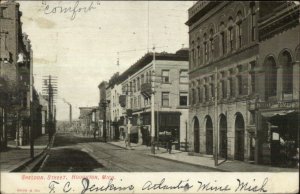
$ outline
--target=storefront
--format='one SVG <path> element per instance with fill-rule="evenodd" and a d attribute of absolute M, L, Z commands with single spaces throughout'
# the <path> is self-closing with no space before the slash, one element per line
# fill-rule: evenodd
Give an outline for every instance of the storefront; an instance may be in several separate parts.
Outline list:
<path fill-rule="evenodd" d="M 300 116 L 299 107 L 299 102 L 295 101 L 293 102 L 257 103 L 257 114 L 258 118 L 257 127 L 257 139 L 258 143 L 257 154 L 257 159 L 258 163 L 281 167 L 291 167 L 289 168 L 297 167 L 299 160 L 299 120 Z"/>
<path fill-rule="evenodd" d="M 173 145 L 175 145 L 175 149 L 179 149 L 180 145 L 180 117 L 181 113 L 179 112 L 165 112 L 159 111 L 161 112 L 155 112 L 155 139 L 158 140 L 159 145 L 165 143 L 159 141 L 165 138 L 159 138 L 159 134 L 169 134 L 171 133 Z M 145 113 L 141 113 L 142 127 L 142 134 L 143 144 L 146 144 L 145 145 L 150 142 L 149 141 L 151 133 L 150 129 L 151 123 L 151 112 L 143 112 Z"/>

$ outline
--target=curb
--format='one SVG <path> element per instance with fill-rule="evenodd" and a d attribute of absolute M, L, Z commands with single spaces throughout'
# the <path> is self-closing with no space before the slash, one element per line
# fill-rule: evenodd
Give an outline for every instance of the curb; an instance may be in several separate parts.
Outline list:
<path fill-rule="evenodd" d="M 223 169 L 207 166 L 198 164 L 195 164 L 183 161 L 180 161 L 168 158 L 163 157 L 156 155 L 150 154 L 146 154 L 146 155 L 157 158 L 163 159 L 169 161 L 173 161 L 184 164 L 188 164 L 194 166 L 203 168 L 217 170 L 223 172 L 231 172 Z"/>
<path fill-rule="evenodd" d="M 40 164 L 42 160 L 43 161 L 47 154 L 46 151 L 47 150 L 52 146 L 55 138 L 55 133 L 52 138 L 45 148 L 39 153 L 32 158 L 28 159 L 24 162 L 21 162 L 21 164 L 17 166 L 19 167 L 14 168 L 8 172 L 19 172 L 25 168 L 25 167 L 29 165 L 35 161 L 40 158 L 40 159 L 32 168 L 31 170 L 30 168 L 30 172 L 32 172 L 32 170 L 36 169 L 39 164 Z M 41 155 L 46 154 L 43 156 Z"/>
<path fill-rule="evenodd" d="M 202 167 L 203 168 L 217 170 L 223 172 L 231 172 L 223 169 L 212 167 L 207 166 L 203 165 L 190 163 L 188 162 L 180 161 L 168 158 L 162 157 L 157 155 L 149 154 L 144 154 L 146 155 L 157 158 L 163 159 L 169 161 L 177 162 L 179 163 L 186 164 L 198 167 Z M 135 150 L 133 149 L 128 149 L 123 147 L 119 145 L 114 144 L 110 142 L 105 142 L 107 143 L 114 146 L 122 148 L 126 150 Z"/>

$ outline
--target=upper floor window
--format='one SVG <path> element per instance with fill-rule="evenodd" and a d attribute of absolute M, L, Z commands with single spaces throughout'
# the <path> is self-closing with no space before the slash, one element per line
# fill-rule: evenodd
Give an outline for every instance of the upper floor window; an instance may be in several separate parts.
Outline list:
<path fill-rule="evenodd" d="M 256 62 L 254 61 L 252 62 L 250 62 L 251 68 L 251 75 L 250 73 L 251 79 L 250 77 L 251 81 L 251 92 L 254 93 L 255 93 L 256 88 L 255 87 L 255 70 Z"/>
<path fill-rule="evenodd" d="M 242 31 L 241 24 L 243 23 L 240 22 L 238 23 L 237 24 L 237 33 L 238 43 L 238 47 L 239 49 L 242 45 Z"/>
<path fill-rule="evenodd" d="M 188 70 L 180 70 L 180 81 L 179 79 L 180 83 L 188 83 Z"/>
<path fill-rule="evenodd" d="M 133 92 L 136 92 L 136 80 L 133 80 Z"/>
<path fill-rule="evenodd" d="M 211 28 L 210 32 L 210 36 L 209 40 L 210 44 L 210 53 L 211 59 L 214 55 L 214 51 L 215 49 L 214 46 L 214 42 L 213 31 Z"/>
<path fill-rule="evenodd" d="M 276 96 L 277 90 L 277 70 L 275 60 L 273 57 L 269 57 L 266 61 L 264 65 L 265 67 L 265 86 L 266 98 L 274 96 Z"/>
<path fill-rule="evenodd" d="M 230 27 L 229 26 L 228 31 L 229 35 L 228 33 L 229 39 L 229 50 L 232 51 L 233 49 L 233 42 L 234 38 L 233 33 L 233 29 L 234 28 Z"/>
<path fill-rule="evenodd" d="M 162 92 L 162 106 L 164 107 L 168 107 L 169 105 L 169 92 Z"/>
<path fill-rule="evenodd" d="M 169 70 L 162 70 L 162 83 L 169 83 L 170 82 L 169 75 Z"/>
<path fill-rule="evenodd" d="M 186 92 L 180 92 L 179 97 L 179 105 L 182 106 L 187 106 L 188 104 L 188 93 Z"/>
<path fill-rule="evenodd" d="M 140 78 L 138 76 L 137 81 L 137 90 L 140 91 Z"/>
<path fill-rule="evenodd" d="M 141 77 L 141 84 L 144 84 L 144 74 L 142 74 Z"/>
<path fill-rule="evenodd" d="M 251 9 L 250 7 L 251 11 L 251 40 L 254 41 L 256 40 L 256 17 L 255 4 L 253 1 L 251 4 Z"/>

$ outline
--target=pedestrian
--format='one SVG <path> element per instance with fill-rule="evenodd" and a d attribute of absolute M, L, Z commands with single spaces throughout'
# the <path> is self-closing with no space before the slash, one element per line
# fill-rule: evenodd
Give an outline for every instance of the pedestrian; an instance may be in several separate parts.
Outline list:
<path fill-rule="evenodd" d="M 170 154 L 171 154 L 172 148 L 172 141 L 170 138 L 167 143 L 167 150 L 169 153 Z"/>

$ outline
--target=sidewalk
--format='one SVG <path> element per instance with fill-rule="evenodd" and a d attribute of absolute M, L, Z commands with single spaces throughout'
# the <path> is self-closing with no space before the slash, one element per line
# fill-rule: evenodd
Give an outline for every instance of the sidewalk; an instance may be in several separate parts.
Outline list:
<path fill-rule="evenodd" d="M 8 144 L 8 148 L 0 153 L 0 170 L 3 171 L 10 172 L 15 170 L 25 165 L 26 165 L 32 161 L 44 152 L 48 145 L 49 140 L 48 138 L 48 134 L 38 137 L 34 142 L 34 156 L 33 160 L 30 156 L 30 145 L 16 147 L 16 145 L 15 141 L 9 141 Z"/>
<path fill-rule="evenodd" d="M 166 149 L 162 148 L 157 149 L 155 147 L 155 154 L 151 154 L 151 148 L 144 145 L 142 145 L 131 143 L 131 148 L 126 147 L 124 141 L 119 141 L 115 142 L 107 142 L 113 145 L 124 148 L 124 149 L 145 151 L 145 154 L 151 156 L 179 162 L 194 165 L 201 167 L 212 168 L 218 171 L 231 172 L 298 172 L 300 169 L 274 167 L 261 165 L 251 164 L 244 162 L 233 160 L 229 160 L 225 161 L 220 159 L 217 166 L 214 165 L 214 158 L 211 156 L 192 156 L 185 152 L 177 150 L 172 150 L 171 154 L 168 153 Z"/>

